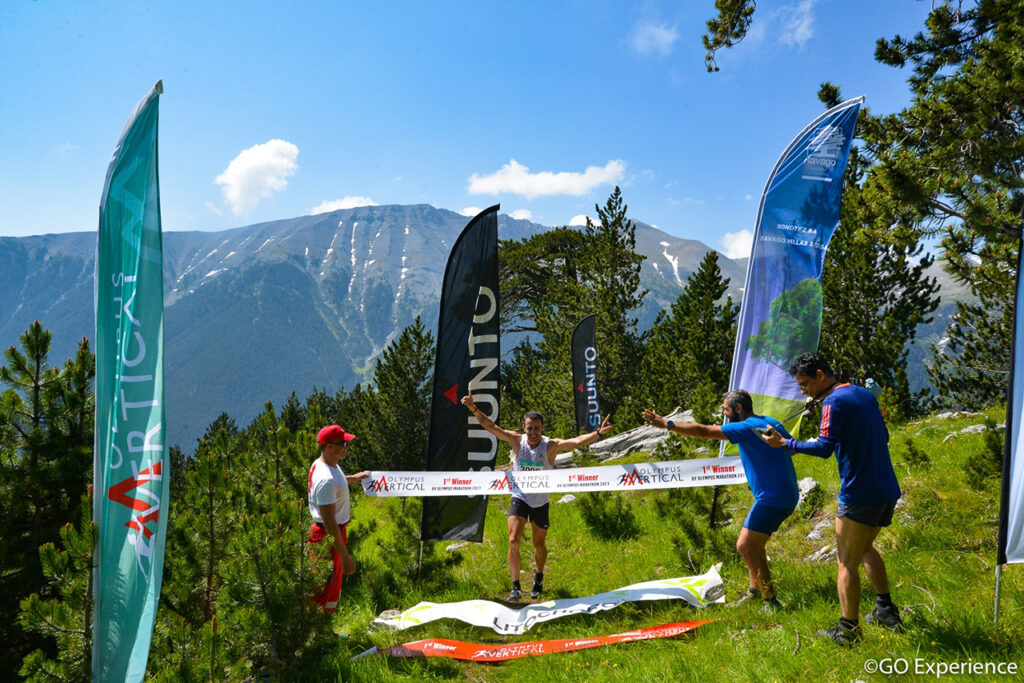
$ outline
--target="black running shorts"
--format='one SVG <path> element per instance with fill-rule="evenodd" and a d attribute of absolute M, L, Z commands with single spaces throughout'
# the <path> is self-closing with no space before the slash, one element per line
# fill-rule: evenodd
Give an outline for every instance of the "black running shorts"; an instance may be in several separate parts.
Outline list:
<path fill-rule="evenodd" d="M 549 513 L 550 503 L 537 507 L 532 507 L 526 504 L 526 502 L 514 496 L 511 501 L 507 516 L 518 516 L 526 519 L 538 527 L 544 529 L 549 528 Z"/>

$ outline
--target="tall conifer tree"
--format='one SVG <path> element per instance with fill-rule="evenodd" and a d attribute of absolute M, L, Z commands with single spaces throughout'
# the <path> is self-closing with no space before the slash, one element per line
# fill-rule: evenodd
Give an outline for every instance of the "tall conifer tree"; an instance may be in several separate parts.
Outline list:
<path fill-rule="evenodd" d="M 722 276 L 716 252 L 711 251 L 706 254 L 697 270 L 688 278 L 683 291 L 668 311 L 660 313 L 650 333 L 641 367 L 639 393 L 642 404 L 638 408 L 654 406 L 659 411 L 666 412 L 677 406 L 694 407 L 695 395 L 700 394 L 703 400 L 709 394 L 716 400 L 728 387 L 739 305 L 733 304 L 731 297 L 724 297 L 730 281 Z"/>

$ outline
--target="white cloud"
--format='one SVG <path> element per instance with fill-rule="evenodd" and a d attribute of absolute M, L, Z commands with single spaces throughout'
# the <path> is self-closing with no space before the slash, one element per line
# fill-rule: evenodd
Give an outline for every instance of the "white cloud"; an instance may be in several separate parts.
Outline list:
<path fill-rule="evenodd" d="M 585 226 L 588 218 L 588 216 L 584 214 L 573 216 L 569 223 L 569 226 Z M 600 222 L 595 219 L 591 218 L 591 223 L 597 224 Z"/>
<path fill-rule="evenodd" d="M 57 156 L 62 159 L 66 158 L 70 152 L 79 150 L 80 147 L 69 142 L 64 142 L 57 146 L 55 150 Z"/>
<path fill-rule="evenodd" d="M 503 192 L 522 195 L 531 200 L 540 196 L 563 195 L 581 196 L 601 185 L 614 183 L 622 179 L 626 164 L 620 160 L 610 160 L 604 167 L 590 166 L 583 172 L 546 172 L 530 173 L 529 168 L 512 159 L 494 174 L 481 176 L 474 173 L 469 178 L 468 191 L 473 194 L 490 194 L 495 195 Z"/>
<path fill-rule="evenodd" d="M 813 10 L 817 0 L 802 0 L 796 5 L 783 8 L 779 11 L 789 13 L 783 21 L 783 25 L 780 35 L 780 42 L 788 46 L 797 46 L 801 48 L 814 36 L 814 21 Z"/>
<path fill-rule="evenodd" d="M 656 53 L 666 57 L 671 53 L 673 45 L 678 38 L 678 33 L 675 27 L 663 23 L 657 24 L 650 20 L 644 20 L 635 25 L 630 36 L 630 41 L 634 50 L 641 54 L 649 54 Z"/>
<path fill-rule="evenodd" d="M 205 202 L 204 205 L 208 210 L 214 213 L 219 216 L 223 214 L 219 207 L 211 202 Z"/>
<path fill-rule="evenodd" d="M 512 212 L 509 215 L 511 218 L 519 220 L 532 220 L 532 212 L 527 209 L 520 209 Z"/>
<path fill-rule="evenodd" d="M 754 199 L 753 195 L 748 193 L 744 195 L 744 199 L 748 201 L 750 201 Z"/>
<path fill-rule="evenodd" d="M 262 200 L 284 190 L 287 186 L 287 177 L 293 175 L 298 167 L 296 161 L 299 151 L 296 145 L 280 139 L 274 139 L 262 144 L 258 144 L 242 151 L 215 180 L 215 183 L 222 186 L 222 193 L 235 214 L 243 214 L 256 208 Z"/>
<path fill-rule="evenodd" d="M 378 206 L 378 203 L 374 201 L 369 197 L 361 196 L 346 196 L 340 199 L 330 200 L 326 200 L 309 211 L 311 215 L 316 215 L 342 209 L 348 209 L 366 206 Z"/>
<path fill-rule="evenodd" d="M 642 169 L 635 173 L 623 183 L 623 185 L 631 186 L 636 183 L 641 182 L 647 182 L 645 183 L 653 182 L 655 175 L 653 171 L 649 169 Z"/>
<path fill-rule="evenodd" d="M 481 207 L 470 206 L 464 208 L 458 212 L 462 215 L 468 217 L 474 217 L 478 214 L 483 210 Z"/>
<path fill-rule="evenodd" d="M 724 247 L 723 253 L 730 259 L 749 257 L 753 242 L 753 233 L 749 230 L 746 229 L 735 232 L 725 233 L 719 243 Z"/>

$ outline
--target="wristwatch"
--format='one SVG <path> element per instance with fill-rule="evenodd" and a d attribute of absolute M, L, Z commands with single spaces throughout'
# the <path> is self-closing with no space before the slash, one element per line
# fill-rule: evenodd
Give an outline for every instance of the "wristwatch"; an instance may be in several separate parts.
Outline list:
<path fill-rule="evenodd" d="M 667 423 L 667 427 L 665 427 L 669 430 L 671 430 L 675 425 L 674 421 L 668 420 Z"/>

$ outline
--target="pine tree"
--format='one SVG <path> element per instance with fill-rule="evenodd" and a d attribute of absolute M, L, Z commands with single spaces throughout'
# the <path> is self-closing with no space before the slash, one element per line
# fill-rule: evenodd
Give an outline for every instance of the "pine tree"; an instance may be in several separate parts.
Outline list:
<path fill-rule="evenodd" d="M 640 308 L 647 291 L 640 288 L 640 268 L 645 257 L 635 252 L 635 224 L 627 218 L 628 207 L 624 203 L 619 186 L 615 188 L 603 206 L 595 205 L 598 223 L 587 219 L 586 234 L 590 243 L 583 261 L 584 281 L 592 288 L 585 300 L 597 317 L 597 343 L 600 356 L 598 375 L 603 413 L 614 414 L 629 394 L 632 376 L 640 361 L 645 336 L 638 331 L 638 319 L 634 314 Z M 640 418 L 635 415 L 619 415 L 617 421 L 619 428 L 636 423 Z M 567 330 L 570 335 L 574 321 Z"/>
<path fill-rule="evenodd" d="M 931 344 L 932 361 L 927 367 L 929 378 L 939 392 L 937 404 L 964 410 L 979 410 L 1005 399 L 1009 375 L 1008 351 L 1004 340 L 1012 339 L 1014 320 L 1014 308 L 1005 301 L 995 297 L 986 296 L 977 303 L 957 302 L 957 309 L 946 332 L 945 344 Z"/>
<path fill-rule="evenodd" d="M 277 415 L 272 403 L 268 401 L 262 413 L 256 417 L 246 431 L 245 457 L 240 459 L 245 471 L 245 477 L 253 490 L 268 486 L 275 489 L 287 488 L 292 495 L 302 498 L 307 492 L 307 480 L 303 468 L 308 465 L 305 450 L 296 447 L 297 437 L 305 437 L 300 428 L 296 434 L 292 434 Z"/>
<path fill-rule="evenodd" d="M 201 439 L 196 453 L 187 469 L 174 475 L 181 480 L 182 495 L 174 500 L 174 513 L 169 520 L 161 604 L 168 618 L 182 618 L 193 628 L 199 628 L 216 614 L 218 597 L 223 586 L 222 570 L 228 560 L 226 546 L 240 511 L 239 506 L 240 474 L 238 466 L 230 467 L 228 462 L 238 454 L 225 430 L 221 430 L 214 437 Z"/>
<path fill-rule="evenodd" d="M 516 346 L 503 366 L 503 424 L 517 426 L 523 412 L 534 409 L 544 414 L 547 433 L 567 436 L 575 433 L 570 352 L 572 330 L 581 318 L 596 313 L 599 361 L 598 382 L 603 413 L 615 413 L 629 395 L 632 376 L 642 356 L 643 335 L 638 330 L 636 313 L 647 291 L 640 289 L 640 267 L 644 257 L 635 252 L 635 224 L 628 219 L 620 188 L 616 187 L 603 206 L 595 206 L 598 221 L 589 220 L 583 232 L 562 228 L 521 241 L 501 244 L 503 295 L 502 329 L 506 331 L 536 331 L 541 338 Z M 616 426 L 626 427 L 640 419 L 626 410 L 616 418 Z"/>
<path fill-rule="evenodd" d="M 371 386 L 365 387 L 358 385 L 350 392 L 346 393 L 343 387 L 333 396 L 323 398 L 322 403 L 323 409 L 320 415 L 311 407 L 305 408 L 308 436 L 305 442 L 299 440 L 299 446 L 308 442 L 310 449 L 304 461 L 309 464 L 319 455 L 316 442 L 317 431 L 325 424 L 339 424 L 358 437 L 349 448 L 349 453 L 344 462 L 345 470 L 351 472 L 377 468 L 376 464 L 379 459 L 379 449 L 387 447 L 387 442 L 381 443 L 376 440 L 376 417 L 375 410 L 376 390 Z M 307 406 L 312 406 L 313 397 L 307 402 Z"/>
<path fill-rule="evenodd" d="M 284 425 L 290 432 L 294 433 L 300 429 L 305 420 L 305 412 L 295 392 L 293 391 L 282 408 L 281 413 L 281 420 Z"/>
<path fill-rule="evenodd" d="M 382 353 L 375 367 L 373 375 L 375 391 L 367 406 L 374 418 L 364 423 L 366 448 L 373 451 L 372 468 L 380 470 L 422 470 L 426 461 L 435 348 L 433 337 L 417 316 Z"/>
<path fill-rule="evenodd" d="M 322 586 L 323 577 L 312 573 L 305 531 L 308 526 L 308 511 L 303 500 L 268 489 L 261 496 L 267 510 L 261 513 L 242 511 L 228 543 L 228 552 L 232 560 L 224 568 L 225 587 L 219 602 L 221 644 L 226 667 L 243 662 L 250 676 L 261 677 L 268 675 L 275 680 L 288 679 L 290 672 L 301 671 L 328 653 L 336 639 L 330 627 L 330 613 L 320 613 L 310 597 Z M 321 565 L 331 565 L 328 544 L 320 544 L 314 550 Z"/>
<path fill-rule="evenodd" d="M 43 598 L 34 593 L 21 602 L 20 622 L 25 631 L 35 632 L 56 642 L 56 655 L 37 649 L 25 657 L 19 674 L 29 681 L 85 681 L 91 678 L 92 635 L 93 631 L 93 598 L 92 583 L 95 546 L 98 540 L 98 533 L 92 521 L 90 496 L 84 495 L 80 502 L 80 521 L 77 526 L 68 523 L 60 530 L 60 549 L 53 543 L 47 543 L 39 548 L 39 556 L 52 598 Z"/>
<path fill-rule="evenodd" d="M 716 15 L 706 22 L 707 32 L 702 36 L 703 45 L 706 51 L 705 64 L 708 71 L 719 71 L 716 60 L 717 50 L 731 47 L 743 40 L 751 23 L 757 0 L 715 0 Z"/>
<path fill-rule="evenodd" d="M 535 318 L 537 311 L 544 309 L 562 310 L 569 319 L 574 312 L 578 314 L 585 289 L 582 270 L 584 257 L 590 248 L 591 242 L 583 232 L 571 227 L 560 227 L 517 241 L 501 241 L 499 245 L 499 264 L 501 284 L 501 329 L 503 334 L 528 331 L 539 332 Z"/>
<path fill-rule="evenodd" d="M 0 395 L 0 526 L 4 530 L 0 547 L 0 635 L 5 645 L 0 651 L 0 670 L 14 670 L 26 653 L 44 644 L 36 636 L 23 633 L 17 621 L 20 600 L 33 592 L 48 598 L 49 585 L 45 583 L 39 551 L 41 545 L 58 541 L 60 530 L 69 522 L 76 525 L 80 519 L 79 501 L 86 488 L 92 465 L 92 424 L 93 402 L 91 386 L 96 364 L 84 339 L 74 359 L 68 360 L 63 369 L 48 364 L 51 336 L 37 320 L 20 338 L 21 351 L 12 346 L 4 354 L 7 365 L 0 367 L 0 382 L 10 387 Z"/>
<path fill-rule="evenodd" d="M 309 523 L 305 484 L 308 465 L 316 451 L 316 433 L 324 420 L 321 406 L 331 399 L 316 391 L 304 410 L 308 418 L 294 434 L 285 427 L 271 404 L 248 427 L 232 436 L 228 425 L 209 429 L 185 473 L 184 497 L 176 502 L 176 513 L 171 519 L 162 595 L 151 655 L 154 667 L 165 678 L 217 680 L 268 676 L 276 680 L 287 677 L 287 671 L 308 665 L 308 657 L 329 651 L 331 633 L 329 617 L 318 618 L 310 600 L 325 578 L 311 571 L 310 549 L 305 541 Z M 318 556 L 330 551 L 325 547 L 312 549 Z"/>
<path fill-rule="evenodd" d="M 859 149 L 853 148 L 848 162 L 840 223 L 827 250 L 822 276 L 823 312 L 819 350 L 829 359 L 839 379 L 863 385 L 868 378 L 874 379 L 884 390 L 883 406 L 890 419 L 908 417 L 921 409 L 921 397 L 912 395 L 906 372 L 907 355 L 918 326 L 931 322 L 930 314 L 938 307 L 938 283 L 925 273 L 934 260 L 932 255 L 924 253 L 917 231 L 897 226 L 880 234 L 870 229 L 875 220 L 872 205 L 864 201 L 862 185 L 867 166 Z"/>
<path fill-rule="evenodd" d="M 659 412 L 667 412 L 677 406 L 695 407 L 694 396 L 705 386 L 704 393 L 710 392 L 716 401 L 728 387 L 739 306 L 733 304 L 731 297 L 723 297 L 729 286 L 729 280 L 722 278 L 716 251 L 707 252 L 698 269 L 688 278 L 682 292 L 667 313 L 663 311 L 658 317 L 650 333 L 640 372 L 640 395 L 644 404 L 635 408 L 654 406 Z"/>

